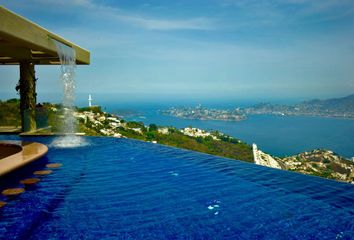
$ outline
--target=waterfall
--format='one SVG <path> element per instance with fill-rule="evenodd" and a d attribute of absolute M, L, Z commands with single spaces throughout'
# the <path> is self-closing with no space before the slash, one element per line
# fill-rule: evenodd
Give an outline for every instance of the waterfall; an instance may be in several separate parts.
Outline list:
<path fill-rule="evenodd" d="M 63 104 L 63 119 L 61 127 L 61 133 L 65 135 L 64 137 L 60 137 L 54 140 L 53 145 L 60 147 L 74 147 L 86 145 L 84 142 L 83 138 L 74 135 L 77 131 L 76 119 L 74 115 L 75 88 L 75 80 L 76 58 L 76 54 L 75 49 L 56 40 L 52 39 L 57 49 L 57 52 L 60 60 L 61 66 L 60 82 L 61 82 L 63 89 L 62 106 Z"/>
<path fill-rule="evenodd" d="M 74 110 L 73 110 L 75 98 L 75 80 L 76 58 L 76 53 L 74 49 L 60 42 L 53 40 L 56 46 L 59 57 L 61 64 L 61 71 L 60 80 L 62 84 L 63 90 L 63 95 L 62 99 L 63 111 L 64 119 L 62 125 L 61 132 L 67 134 L 72 134 L 76 132 L 76 121 L 73 115 Z"/>

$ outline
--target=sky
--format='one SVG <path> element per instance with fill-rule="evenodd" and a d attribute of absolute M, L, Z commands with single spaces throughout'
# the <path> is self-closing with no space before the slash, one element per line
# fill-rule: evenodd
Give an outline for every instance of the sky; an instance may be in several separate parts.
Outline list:
<path fill-rule="evenodd" d="M 160 0 L 147 1 L 143 0 L 60 0 L 16 0 L 8 1 L 0 0 L 1 5 L 23 16 L 91 52 L 91 64 L 87 66 L 78 66 L 76 70 L 77 93 L 79 97 L 90 93 L 95 97 L 105 95 L 123 99 L 191 99 L 195 98 L 212 100 L 229 99 L 304 99 L 339 97 L 354 94 L 354 0 L 176 0 L 172 1 Z M 60 70 L 59 66 L 36 66 L 37 82 L 37 89 L 39 100 L 56 100 L 62 91 L 59 79 Z M 14 89 L 19 77 L 18 67 L 0 66 L 0 99 L 16 95 Z"/>

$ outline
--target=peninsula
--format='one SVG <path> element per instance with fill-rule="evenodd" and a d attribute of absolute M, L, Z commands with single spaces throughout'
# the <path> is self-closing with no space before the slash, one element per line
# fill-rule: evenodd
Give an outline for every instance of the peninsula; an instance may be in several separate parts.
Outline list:
<path fill-rule="evenodd" d="M 347 118 L 354 119 L 354 94 L 341 98 L 338 98 L 323 100 L 316 99 L 308 101 L 293 105 L 282 105 L 278 104 L 262 103 L 246 108 L 242 109 L 242 112 L 247 115 L 266 114 L 278 115 L 289 116 L 311 116 L 328 117 Z"/>
<path fill-rule="evenodd" d="M 307 116 L 328 117 L 345 118 L 354 119 L 354 94 L 347 96 L 347 97 L 323 100 L 312 100 L 293 105 L 286 105 L 266 103 L 260 103 L 253 106 L 243 108 L 237 107 L 230 109 L 210 109 L 199 105 L 195 107 L 173 107 L 166 110 L 159 110 L 159 113 L 166 115 L 182 118 L 204 120 L 213 120 L 236 121 L 246 120 L 248 115 L 258 115 L 265 114 L 287 116 Z"/>
<path fill-rule="evenodd" d="M 238 121 L 245 120 L 246 116 L 243 111 L 239 108 L 237 108 L 230 110 L 214 109 L 210 109 L 203 107 L 199 104 L 198 106 L 194 107 L 183 107 L 177 108 L 173 107 L 166 110 L 159 110 L 159 113 L 166 115 L 169 115 L 181 118 L 190 119 L 207 120 L 211 120 L 234 121 Z"/>

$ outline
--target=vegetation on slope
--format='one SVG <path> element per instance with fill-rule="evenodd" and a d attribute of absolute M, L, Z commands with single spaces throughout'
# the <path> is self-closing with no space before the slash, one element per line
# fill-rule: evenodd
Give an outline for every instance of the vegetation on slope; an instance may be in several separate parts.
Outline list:
<path fill-rule="evenodd" d="M 123 122 L 123 126 L 115 127 L 115 132 L 120 134 L 125 137 L 146 141 L 155 142 L 165 145 L 196 151 L 226 157 L 249 162 L 253 162 L 253 155 L 251 146 L 233 138 L 219 133 L 214 133 L 218 135 L 220 140 L 215 140 L 210 137 L 196 137 L 186 136 L 177 129 L 172 127 L 167 128 L 169 129 L 168 134 L 159 133 L 158 128 L 155 124 L 151 124 L 147 127 L 141 122 Z M 96 136 L 103 135 L 100 130 L 110 128 L 108 122 L 103 121 L 103 125 L 96 125 L 89 121 L 80 121 L 80 130 L 84 131 L 86 135 L 92 135 Z"/>
<path fill-rule="evenodd" d="M 322 177 L 326 178 L 339 180 L 347 182 L 354 182 L 354 162 L 348 160 L 332 152 L 333 151 L 319 149 L 308 152 L 301 153 L 293 156 L 277 159 L 285 164 L 287 170 L 289 170 Z"/>
<path fill-rule="evenodd" d="M 0 101 L 0 126 L 21 126 L 20 111 L 20 103 L 19 99 L 10 99 L 6 101 Z"/>

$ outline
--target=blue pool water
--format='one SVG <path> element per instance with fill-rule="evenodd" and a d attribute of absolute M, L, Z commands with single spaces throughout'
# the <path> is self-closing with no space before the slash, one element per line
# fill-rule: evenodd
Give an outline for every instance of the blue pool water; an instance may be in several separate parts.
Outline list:
<path fill-rule="evenodd" d="M 41 177 L 41 181 L 34 187 L 28 188 L 25 193 L 16 198 L 10 199 L 1 196 L 0 200 L 9 202 L 0 211 L 0 239 L 350 239 L 354 234 L 354 185 L 268 168 L 238 161 L 139 141 L 124 139 L 86 137 L 87 147 L 59 149 L 50 145 L 54 139 L 50 137 L 38 137 L 21 139 L 25 140 L 41 142 L 49 145 L 49 152 L 45 157 L 27 167 L 0 180 L 0 190 L 9 187 L 21 187 L 19 180 L 33 176 L 32 171 L 44 169 L 46 163 L 62 163 L 63 167 L 53 170 L 53 174 Z M 0 139 L 19 139 L 15 136 L 0 136 Z"/>

